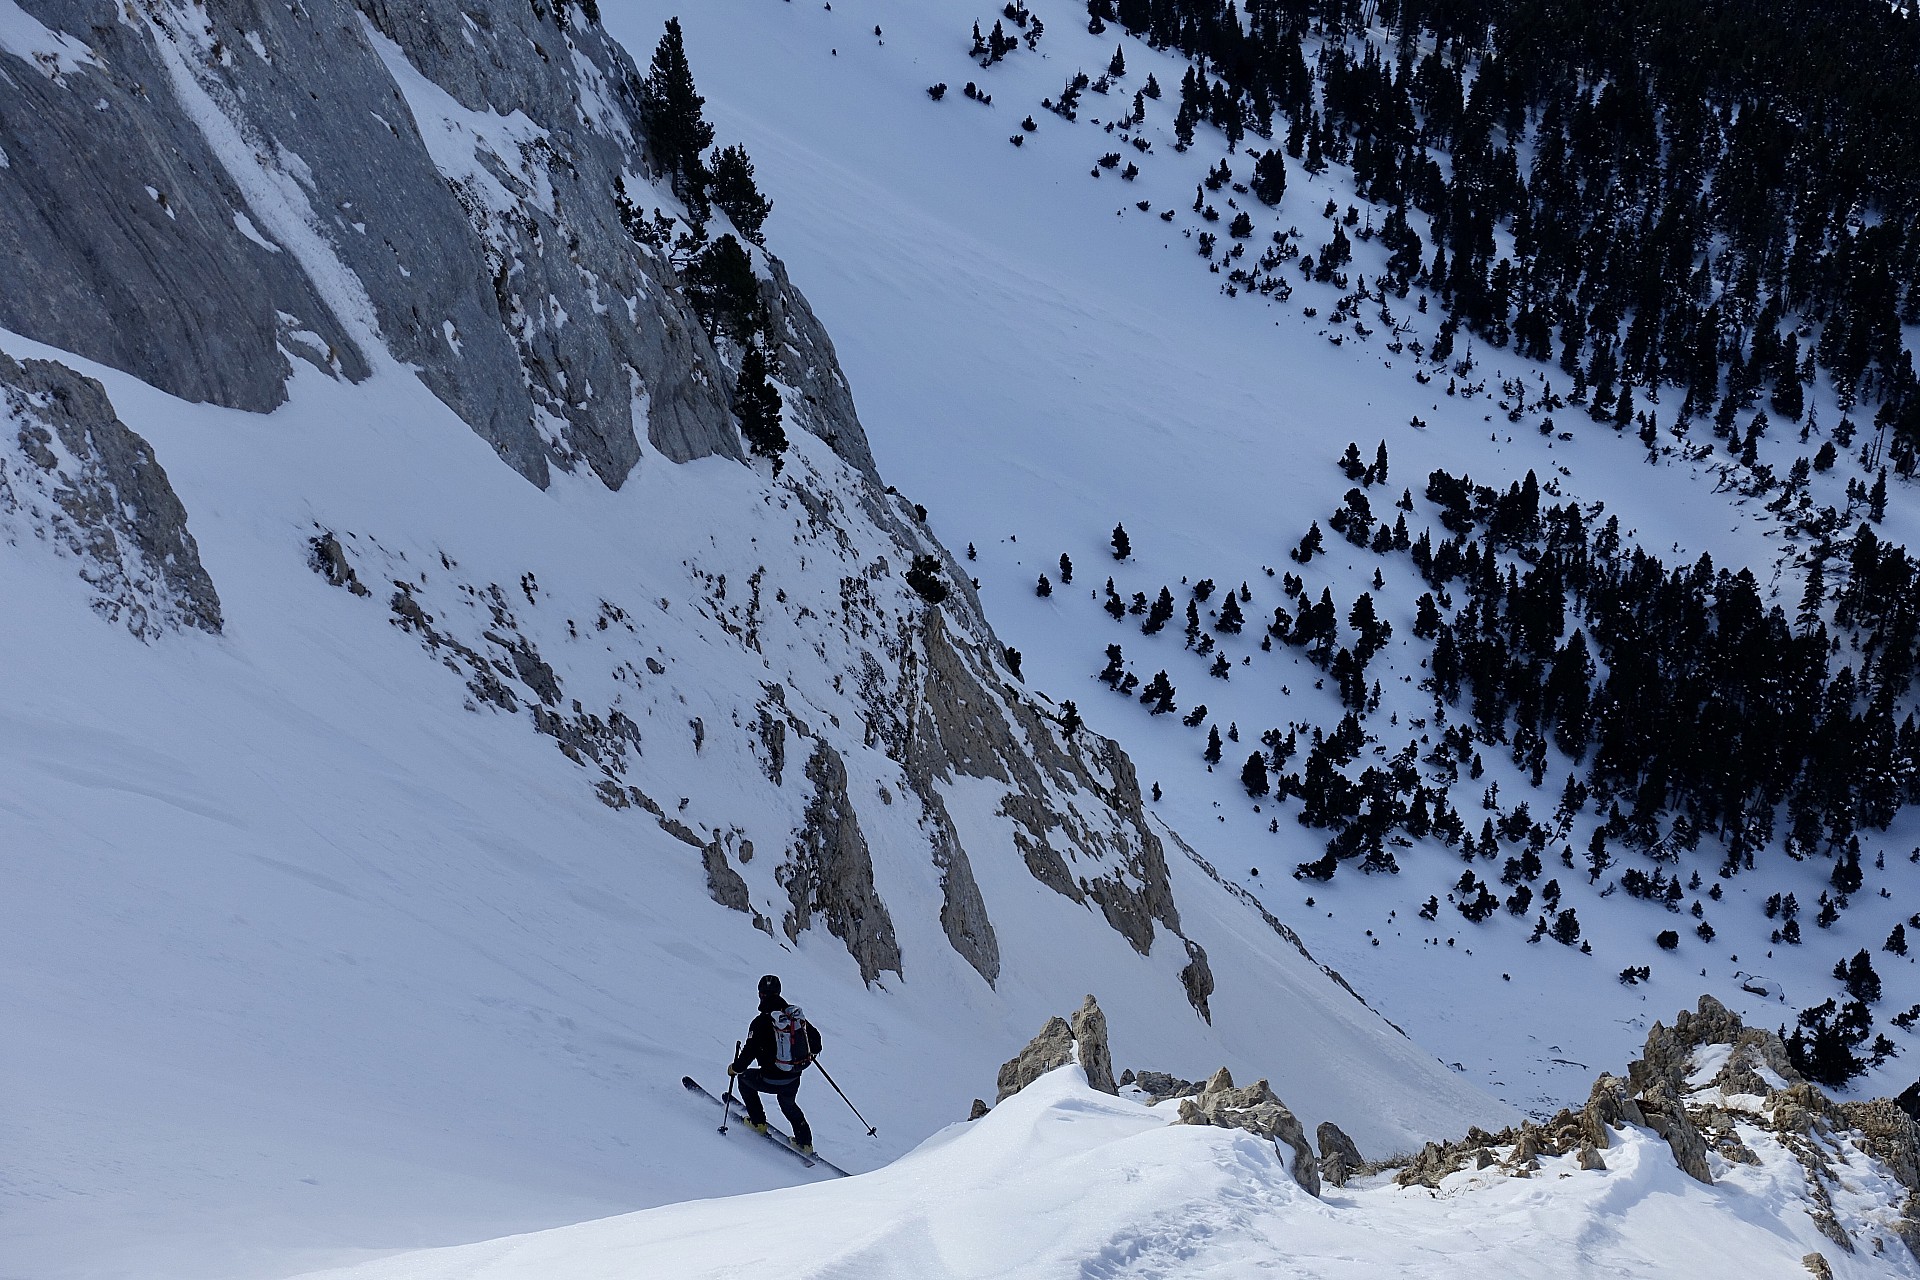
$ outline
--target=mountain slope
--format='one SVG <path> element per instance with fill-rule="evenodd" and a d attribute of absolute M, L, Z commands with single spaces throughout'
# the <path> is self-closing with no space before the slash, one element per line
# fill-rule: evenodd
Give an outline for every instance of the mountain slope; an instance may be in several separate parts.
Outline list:
<path fill-rule="evenodd" d="M 1341 541 L 1329 521 L 1355 482 L 1336 466 L 1349 441 L 1390 452 L 1388 483 L 1365 490 L 1384 526 L 1407 490 L 1411 531 L 1450 537 L 1425 489 L 1436 468 L 1502 491 L 1535 473 L 1545 497 L 1618 519 L 1622 561 L 1639 549 L 1682 571 L 1707 554 L 1718 569 L 1751 571 L 1762 603 L 1795 616 L 1812 558 L 1847 555 L 1838 535 L 1808 532 L 1824 506 L 1845 512 L 1839 536 L 1866 519 L 1871 474 L 1848 456 L 1786 503 L 1727 445 L 1676 433 L 1674 394 L 1656 406 L 1659 449 L 1586 417 L 1561 369 L 1462 337 L 1451 361 L 1426 361 L 1444 310 L 1385 294 L 1399 332 L 1348 284 L 1315 281 L 1286 260 L 1291 299 L 1237 293 L 1198 249 L 1239 208 L 1255 214 L 1254 255 L 1275 231 L 1309 254 L 1350 219 L 1358 285 L 1380 277 L 1389 249 L 1358 231 L 1381 226 L 1387 206 L 1359 198 L 1346 166 L 1311 175 L 1290 159 L 1287 196 L 1271 211 L 1230 187 L 1204 195 L 1224 213 L 1216 225 L 1189 208 L 1217 163 L 1247 180 L 1246 153 L 1203 124 L 1190 151 L 1176 151 L 1173 115 L 1187 59 L 1110 27 L 1090 36 L 1083 5 L 1033 6 L 1046 34 L 987 68 L 967 56 L 971 23 L 991 29 L 996 12 L 951 3 L 900 12 L 860 0 L 825 8 L 732 0 L 686 18 L 716 118 L 753 147 L 784 196 L 772 220 L 861 388 L 882 466 L 929 501 L 929 522 L 950 545 L 973 544 L 985 601 L 1033 683 L 1127 745 L 1166 820 L 1187 833 L 1210 832 L 1213 857 L 1414 1037 L 1521 1107 L 1546 1112 L 1646 1029 L 1653 1010 L 1710 990 L 1756 1021 L 1778 1026 L 1844 992 L 1832 965 L 1869 952 L 1885 988 L 1876 1025 L 1897 1049 L 1912 1043 L 1894 1016 L 1920 1000 L 1920 970 L 1883 945 L 1909 914 L 1917 830 L 1910 809 L 1862 837 L 1866 881 L 1826 928 L 1806 920 L 1800 949 L 1774 940 L 1784 921 L 1765 902 L 1791 893 L 1810 918 L 1834 889 L 1830 853 L 1802 862 L 1776 854 L 1755 875 L 1717 876 L 1727 848 L 1714 840 L 1669 861 L 1614 845 L 1615 866 L 1590 883 L 1586 851 L 1605 811 L 1550 819 L 1576 763 L 1555 752 L 1540 788 L 1512 756 L 1517 739 L 1476 741 L 1446 787 L 1469 835 L 1527 802 L 1546 839 L 1532 906 L 1476 925 L 1461 916 L 1463 870 L 1509 899 L 1502 868 L 1528 841 L 1504 837 L 1468 866 L 1452 842 L 1416 840 L 1391 878 L 1344 868 L 1326 885 L 1290 874 L 1326 854 L 1328 832 L 1299 826 L 1300 803 L 1252 800 L 1239 784 L 1242 763 L 1269 729 L 1299 729 L 1298 769 L 1314 728 L 1331 735 L 1345 710 L 1325 666 L 1260 633 L 1276 605 L 1297 612 L 1285 574 L 1332 594 L 1344 642 L 1351 603 L 1370 592 L 1395 633 L 1369 676 L 1383 687 L 1357 774 L 1414 746 L 1423 784 L 1447 774 L 1425 760 L 1450 726 L 1480 727 L 1464 697 L 1437 720 L 1415 602 L 1428 588 L 1403 555 L 1379 556 Z M 1154 639 L 1100 609 L 1109 574 L 1124 601 L 1169 586 L 1179 611 L 1202 580 L 1249 588 L 1245 635 L 1213 636 L 1217 598 L 1201 605 L 1202 624 L 1233 664 L 1227 681 L 1178 640 L 1179 622 Z M 1168 670 L 1180 714 L 1155 717 L 1092 680 L 1115 642 L 1141 684 Z M 1530 940 L 1547 882 L 1557 882 L 1594 955 Z M 1079 71 L 1098 77 L 1119 46 L 1127 69 L 1107 95 L 1083 91 L 1074 123 L 1046 109 Z M 1619 890 L 1626 869 L 1702 877 L 1670 909 Z M 1895 478 L 1880 531 L 1893 544 L 1918 537 L 1910 491 Z M 1776 428 L 1756 448 L 1774 476 L 1816 446 Z M 1820 435 L 1843 417 L 1833 387 L 1817 383 L 1807 396 Z M 1164 90 L 1139 127 L 1119 126 L 1150 73 Z M 1316 522 L 1330 550 L 1303 568 L 1287 555 Z M 1910 1062 L 1894 1057 L 1867 1079 L 1892 1092 L 1912 1078 Z M 1201 756 L 1211 726 L 1231 753 L 1210 771 Z M 1117 522 L 1131 534 L 1131 556 L 1117 563 L 1107 540 Z M 1392 33 L 1369 27 L 1346 42 L 1391 47 Z M 1131 182 L 1101 163 L 1108 153 L 1141 170 Z M 669 9 L 638 5 L 631 30 Z M 1441 913 L 1431 924 L 1415 914 L 1431 897 Z"/>
<path fill-rule="evenodd" d="M 266 11 L 51 3 L 0 7 L 5 66 L 0 213 L 12 279 L 4 320 L 0 586 L 25 624 L 9 633 L 0 960 L 9 1159 L 0 1271 L 43 1276 L 254 1276 L 793 1180 L 793 1166 L 713 1139 L 676 1077 L 716 1079 L 760 973 L 775 970 L 829 1034 L 828 1064 L 882 1133 L 875 1141 L 809 1089 L 817 1130 L 851 1168 L 876 1166 L 959 1114 L 1043 1013 L 1095 989 L 1129 1029 L 1116 1046 L 1123 1067 L 1269 1073 L 1304 1115 L 1335 1118 L 1380 1150 L 1511 1117 L 1370 1011 L 1148 819 L 1129 758 L 1019 683 L 955 561 L 875 471 L 831 342 L 769 254 L 748 258 L 791 440 L 776 466 L 744 448 L 731 404 L 745 346 L 690 297 L 684 251 L 629 234 L 618 195 L 688 231 L 688 214 L 643 148 L 630 61 L 580 9 L 309 6 Z"/>

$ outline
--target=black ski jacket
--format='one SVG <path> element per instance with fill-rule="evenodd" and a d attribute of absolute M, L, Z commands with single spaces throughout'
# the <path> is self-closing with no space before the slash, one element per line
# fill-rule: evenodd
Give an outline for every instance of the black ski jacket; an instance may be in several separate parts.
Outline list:
<path fill-rule="evenodd" d="M 757 1061 L 767 1075 L 783 1075 L 776 1066 L 774 1029 L 770 1015 L 770 1011 L 790 1007 L 783 1001 L 776 997 L 763 1001 L 761 1011 L 751 1022 L 747 1038 L 731 1069 L 738 1074 Z M 807 1039 L 810 1052 L 817 1055 L 821 1047 L 821 1037 L 818 1029 L 809 1021 L 807 1025 Z"/>

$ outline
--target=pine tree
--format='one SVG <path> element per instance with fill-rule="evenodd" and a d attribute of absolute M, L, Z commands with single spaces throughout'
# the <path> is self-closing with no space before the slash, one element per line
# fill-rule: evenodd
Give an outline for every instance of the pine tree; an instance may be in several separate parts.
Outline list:
<path fill-rule="evenodd" d="M 765 307 L 748 253 L 734 236 L 726 233 L 708 244 L 686 268 L 685 277 L 690 298 L 712 339 L 723 331 L 744 344 L 766 325 Z"/>
<path fill-rule="evenodd" d="M 1062 585 L 1071 585 L 1073 578 L 1073 570 L 1072 563 L 1067 554 L 1062 553 L 1058 560 L 1060 581 Z"/>
<path fill-rule="evenodd" d="M 1161 669 L 1145 687 L 1140 696 L 1141 704 L 1149 706 L 1151 714 L 1156 715 L 1171 713 L 1175 708 L 1174 700 L 1175 690 L 1166 672 Z"/>
<path fill-rule="evenodd" d="M 1131 543 L 1123 525 L 1117 523 L 1111 535 L 1111 543 L 1115 560 L 1125 561 L 1131 554 Z"/>
<path fill-rule="evenodd" d="M 1208 740 L 1203 755 L 1205 762 L 1210 765 L 1217 764 L 1221 760 L 1222 742 L 1217 726 L 1209 726 Z"/>
<path fill-rule="evenodd" d="M 1061 728 L 1063 737 L 1071 742 L 1074 736 L 1084 723 L 1075 703 L 1071 700 L 1065 700 L 1062 704 Z"/>
<path fill-rule="evenodd" d="M 1268 206 L 1278 206 L 1282 202 L 1286 189 L 1286 171 L 1284 155 L 1279 149 L 1269 149 L 1255 161 L 1250 187 L 1255 197 Z"/>
<path fill-rule="evenodd" d="M 755 185 L 753 163 L 743 147 L 734 144 L 716 153 L 712 175 L 711 198 L 746 239 L 756 244 L 764 244 L 762 228 L 773 207 Z"/>
<path fill-rule="evenodd" d="M 747 347 L 736 383 L 734 405 L 742 435 L 755 455 L 772 459 L 776 476 L 783 465 L 783 455 L 789 442 L 782 425 L 782 403 L 780 393 L 770 380 L 766 358 L 758 344 Z"/>
<path fill-rule="evenodd" d="M 1110 77 L 1119 78 L 1125 75 L 1126 69 L 1123 48 L 1117 45 L 1115 51 L 1107 69 L 1107 73 Z"/>
<path fill-rule="evenodd" d="M 1264 796 L 1270 792 L 1270 784 L 1266 756 L 1260 752 L 1252 752 L 1242 768 L 1241 781 L 1250 797 Z"/>
<path fill-rule="evenodd" d="M 1143 633 L 1151 635 L 1159 632 L 1172 617 L 1174 612 L 1174 605 L 1169 589 L 1163 586 L 1148 612 L 1142 627 Z"/>
<path fill-rule="evenodd" d="M 681 26 L 677 17 L 668 19 L 640 94 L 643 125 L 653 152 L 672 180 L 674 190 L 689 207 L 704 203 L 705 171 L 701 157 L 713 141 L 713 127 L 703 117 L 704 99 L 696 90 L 685 50 Z"/>

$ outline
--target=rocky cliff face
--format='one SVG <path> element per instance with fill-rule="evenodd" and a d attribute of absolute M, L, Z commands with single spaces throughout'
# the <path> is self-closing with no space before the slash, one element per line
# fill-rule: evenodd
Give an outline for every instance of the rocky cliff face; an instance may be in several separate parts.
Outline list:
<path fill-rule="evenodd" d="M 702 327 L 669 244 L 631 233 L 623 212 L 685 219 L 648 155 L 636 66 L 580 3 L 162 0 L 23 0 L 0 55 L 0 326 L 126 372 L 183 399 L 264 412 L 285 402 L 295 359 L 343 381 L 416 376 L 524 478 L 545 487 L 561 472 L 619 490 L 649 451 L 672 464 L 715 457 L 747 463 L 731 404 L 739 350 Z M 754 927 L 795 939 L 819 927 L 842 942 L 869 983 L 916 963 L 883 882 L 924 877 L 937 887 L 939 934 L 985 983 L 999 979 L 1001 948 L 976 868 L 1009 845 L 1034 879 L 1101 918 L 1143 955 L 1172 933 L 1187 997 L 1203 1015 L 1212 981 L 1202 949 L 1183 938 L 1159 839 L 1147 826 L 1132 765 L 1111 741 L 1060 732 L 1055 712 L 1013 678 L 963 571 L 879 478 L 829 339 L 774 257 L 751 251 L 788 424 L 825 446 L 798 448 L 769 480 L 763 463 L 740 510 L 702 512 L 672 596 L 553 600 L 529 572 L 519 582 L 464 571 L 454 546 L 426 565 L 383 543 L 381 529 L 315 522 L 297 556 L 460 678 L 450 693 L 480 713 L 518 717 L 580 767 L 582 794 L 654 822 L 698 857 L 712 897 Z M 3 501 L 43 509 L 101 592 L 102 609 L 142 634 L 165 621 L 217 632 L 220 603 L 153 454 L 117 422 L 101 388 L 54 366 L 0 366 L 21 447 Z M 699 777 L 763 777 L 772 802 L 743 805 Z M 907 584 L 904 570 L 926 556 L 943 571 L 943 602 Z M 986 817 L 952 811 L 960 787 L 996 795 Z M 739 676 L 718 688 L 700 655 L 718 648 Z"/>
<path fill-rule="evenodd" d="M 145 640 L 182 627 L 218 634 L 222 626 L 221 604 L 186 524 L 187 515 L 148 443 L 117 418 L 102 385 L 50 360 L 17 361 L 0 352 L 0 527 L 10 542 L 43 542 L 76 566 L 97 613 Z"/>
<path fill-rule="evenodd" d="M 0 325 L 136 374 L 183 398 L 263 411 L 283 401 L 291 356 L 354 380 L 387 362 L 407 365 L 524 476 L 545 485 L 551 468 L 586 469 L 617 488 L 639 460 L 642 439 L 673 460 L 741 455 L 721 366 L 663 251 L 636 244 L 623 228 L 614 198 L 622 178 L 647 172 L 633 61 L 575 6 L 317 1 L 295 5 L 32 0 L 21 73 L 0 78 L 0 111 L 13 164 L 0 186 L 0 262 L 15 285 L 0 302 Z M 871 466 L 825 334 L 780 273 L 768 270 L 775 328 L 799 389 L 855 465 Z M 58 209 L 88 209 L 85 218 L 47 217 Z"/>

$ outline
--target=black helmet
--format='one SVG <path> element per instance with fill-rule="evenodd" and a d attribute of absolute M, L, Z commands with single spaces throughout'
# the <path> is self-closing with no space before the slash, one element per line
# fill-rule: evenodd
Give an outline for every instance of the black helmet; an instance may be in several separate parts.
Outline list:
<path fill-rule="evenodd" d="M 767 974 L 758 981 L 758 993 L 762 996 L 778 996 L 781 991 L 781 982 L 777 975 Z"/>

